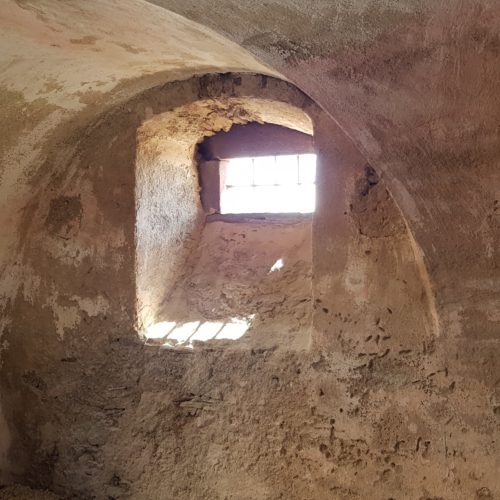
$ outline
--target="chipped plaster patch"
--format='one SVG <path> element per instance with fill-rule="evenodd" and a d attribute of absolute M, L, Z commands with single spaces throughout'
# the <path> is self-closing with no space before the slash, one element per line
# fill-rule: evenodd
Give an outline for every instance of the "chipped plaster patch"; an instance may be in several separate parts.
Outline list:
<path fill-rule="evenodd" d="M 98 295 L 94 298 L 84 297 L 71 296 L 71 300 L 77 302 L 81 310 L 88 314 L 87 315 L 92 317 L 101 314 L 105 314 L 109 309 L 109 302 L 103 295 Z"/>
<path fill-rule="evenodd" d="M 76 305 L 63 305 L 59 303 L 60 298 L 56 291 L 50 298 L 47 304 L 52 310 L 54 316 L 57 335 L 62 339 L 66 331 L 78 327 L 82 320 L 82 313 L 86 313 L 89 317 L 94 317 L 107 312 L 109 308 L 109 302 L 103 295 L 98 295 L 94 298 L 73 296 L 68 300 Z"/>
<path fill-rule="evenodd" d="M 81 322 L 80 309 L 75 306 L 62 306 L 58 304 L 52 305 L 52 310 L 55 317 L 56 332 L 61 339 L 63 338 L 66 329 L 72 329 L 78 326 Z"/>

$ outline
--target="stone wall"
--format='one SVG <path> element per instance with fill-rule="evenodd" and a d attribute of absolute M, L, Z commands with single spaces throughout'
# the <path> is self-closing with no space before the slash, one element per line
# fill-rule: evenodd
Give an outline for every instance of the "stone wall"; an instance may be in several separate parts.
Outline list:
<path fill-rule="evenodd" d="M 0 171 L 1 366 L 0 475 L 2 482 L 17 481 L 54 490 L 62 495 L 145 498 L 365 498 L 367 494 L 383 498 L 447 499 L 494 498 L 500 495 L 498 480 L 499 386 L 498 297 L 499 242 L 498 219 L 498 46 L 499 6 L 496 0 L 409 1 L 363 0 L 307 3 L 219 0 L 154 0 L 157 5 L 137 0 L 69 2 L 5 0 L 0 17 L 2 45 Z M 279 77 L 273 107 L 265 100 L 250 113 L 252 120 L 273 109 L 286 127 L 298 122 L 284 102 L 306 110 L 313 119 L 322 188 L 312 238 L 313 329 L 308 353 L 260 348 L 237 350 L 213 347 L 180 352 L 144 345 L 137 333 L 136 176 L 137 130 L 149 120 L 195 100 L 211 101 L 217 88 L 228 92 L 224 110 L 233 109 L 238 76 L 188 80 L 170 92 L 162 85 L 207 73 L 254 72 Z M 309 96 L 298 92 L 278 103 L 287 77 Z M 250 87 L 259 91 L 276 81 L 258 77 Z"/>

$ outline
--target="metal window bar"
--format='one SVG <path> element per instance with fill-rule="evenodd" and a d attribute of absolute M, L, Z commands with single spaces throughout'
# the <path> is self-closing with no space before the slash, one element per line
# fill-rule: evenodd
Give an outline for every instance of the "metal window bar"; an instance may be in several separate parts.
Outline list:
<path fill-rule="evenodd" d="M 226 189 L 242 187 L 256 188 L 261 187 L 272 187 L 270 186 L 278 187 L 284 185 L 276 181 L 275 183 L 263 184 L 256 184 L 255 179 L 255 157 L 252 157 L 251 160 L 252 164 L 251 168 L 252 172 L 252 184 L 226 184 L 225 187 Z M 302 186 L 300 185 L 315 185 L 315 182 L 300 182 L 300 160 L 299 155 L 295 155 L 295 167 L 297 175 L 297 183 L 292 185 Z M 277 155 L 273 156 L 274 162 L 274 166 L 276 166 L 277 160 Z"/>

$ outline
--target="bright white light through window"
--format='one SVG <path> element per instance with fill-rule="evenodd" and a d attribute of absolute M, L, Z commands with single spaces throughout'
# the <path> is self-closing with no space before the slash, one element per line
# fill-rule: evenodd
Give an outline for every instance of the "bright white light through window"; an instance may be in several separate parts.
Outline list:
<path fill-rule="evenodd" d="M 147 342 L 156 345 L 162 345 L 165 347 L 184 347 L 193 348 L 193 341 L 226 340 L 239 340 L 247 331 L 254 316 L 253 314 L 246 318 L 230 318 L 224 321 L 216 322 L 204 321 L 193 321 L 182 323 L 163 321 L 150 326 L 146 329 L 145 334 Z"/>
<path fill-rule="evenodd" d="M 316 154 L 302 154 L 298 155 L 268 156 L 249 158 L 237 158 L 228 160 L 225 164 L 225 175 L 224 184 L 221 190 L 220 206 L 222 214 L 241 213 L 312 213 L 315 208 Z"/>

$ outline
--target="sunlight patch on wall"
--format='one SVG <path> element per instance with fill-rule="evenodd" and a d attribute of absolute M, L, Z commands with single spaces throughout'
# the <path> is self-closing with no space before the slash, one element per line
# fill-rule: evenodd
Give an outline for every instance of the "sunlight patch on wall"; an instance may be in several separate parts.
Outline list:
<path fill-rule="evenodd" d="M 194 321 L 182 323 L 167 321 L 159 322 L 147 328 L 145 333 L 146 343 L 154 345 L 160 345 L 166 347 L 186 347 L 193 348 L 194 342 L 198 341 L 203 342 L 211 340 L 238 340 L 246 333 L 254 316 L 247 318 L 232 318 L 226 321 Z"/>

